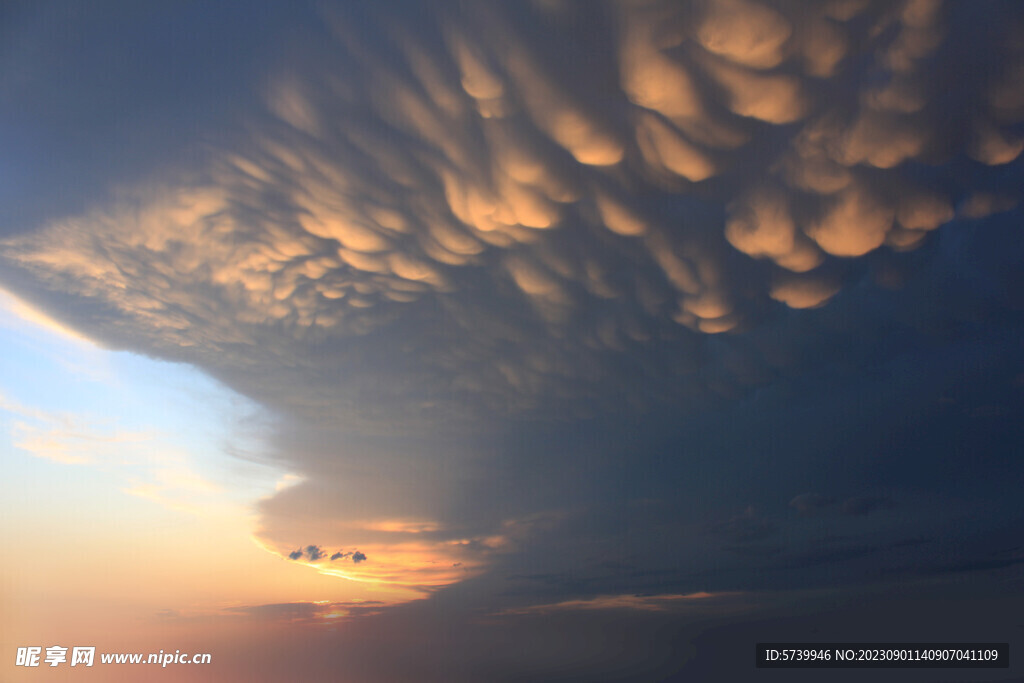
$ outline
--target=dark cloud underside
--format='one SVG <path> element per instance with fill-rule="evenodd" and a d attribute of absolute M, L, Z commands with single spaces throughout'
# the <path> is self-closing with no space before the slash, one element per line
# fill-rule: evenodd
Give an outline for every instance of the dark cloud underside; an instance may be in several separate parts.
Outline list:
<path fill-rule="evenodd" d="M 17 67 L 0 78 L 3 121 L 38 138 L 69 130 L 40 157 L 11 146 L 31 170 L 2 219 L 2 284 L 107 345 L 196 365 L 271 409 L 275 460 L 305 479 L 260 503 L 260 537 L 283 557 L 505 616 L 606 608 L 671 612 L 694 595 L 861 586 L 997 573 L 1020 564 L 1010 539 L 1021 530 L 1016 449 L 1021 440 L 1024 241 L 1019 238 L 1024 112 L 1024 17 L 1018 3 L 869 2 L 538 2 L 329 3 L 279 14 L 261 6 L 225 45 L 185 63 L 162 58 L 185 47 L 115 40 L 82 69 L 73 96 L 40 84 L 73 80 L 58 67 L 87 50 L 75 42 L 55 47 L 57 65 L 33 61 L 27 41 L 0 54 Z M 156 31 L 144 15 L 81 11 L 87 36 Z M 22 34 L 46 44 L 47 11 L 16 12 Z M 75 194 L 59 192 L 68 172 L 56 159 L 95 169 Z M 311 621 L 323 610 L 303 604 L 251 609 Z M 233 8 L 193 40 L 214 45 Z M 179 117 L 173 144 L 144 132 Z M 130 92 L 171 70 L 170 85 Z M 127 123 L 105 121 L 123 96 Z"/>

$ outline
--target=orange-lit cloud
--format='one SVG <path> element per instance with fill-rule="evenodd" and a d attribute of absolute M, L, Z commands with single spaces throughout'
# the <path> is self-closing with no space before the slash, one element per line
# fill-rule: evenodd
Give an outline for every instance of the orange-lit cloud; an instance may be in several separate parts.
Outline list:
<path fill-rule="evenodd" d="M 826 252 L 835 256 L 848 257 L 862 256 L 884 244 L 885 237 L 893 222 L 894 212 L 880 203 L 864 190 L 854 188 L 843 193 L 832 204 L 821 219 L 807 228 L 807 234 Z"/>
<path fill-rule="evenodd" d="M 101 311 L 81 329 L 86 338 L 196 364 L 279 413 L 308 441 L 280 451 L 289 478 L 262 507 L 260 539 L 277 560 L 301 546 L 366 554 L 366 561 L 338 564 L 303 556 L 310 569 L 411 599 L 484 572 L 515 538 L 493 518 L 464 530 L 430 510 L 430 486 L 448 475 L 427 469 L 418 453 L 384 454 L 352 445 L 361 437 L 482 433 L 494 424 L 532 417 L 544 421 L 639 413 L 651 404 L 706 400 L 756 384 L 793 359 L 747 340 L 743 333 L 778 318 L 783 303 L 795 319 L 812 321 L 882 256 L 919 248 L 961 218 L 978 219 L 1016 206 L 1019 192 L 990 175 L 947 170 L 1019 164 L 1020 72 L 1005 41 L 985 50 L 1011 64 L 983 83 L 965 85 L 964 104 L 951 103 L 927 64 L 956 56 L 942 6 L 913 2 L 883 8 L 867 2 L 835 2 L 799 8 L 751 0 L 710 0 L 695 7 L 656 1 L 613 4 L 593 46 L 571 35 L 572 21 L 552 20 L 534 35 L 497 3 L 464 13 L 445 6 L 424 11 L 432 30 L 421 32 L 403 19 L 373 25 L 379 41 L 360 36 L 342 6 L 325 9 L 323 55 L 283 57 L 265 81 L 261 107 L 233 139 L 188 170 L 172 169 L 119 184 L 109 197 L 2 238 L 0 259 L 38 291 Z M 14 429 L 21 449 L 69 464 L 94 461 L 85 443 L 126 440 L 114 430 L 84 433 L 22 415 Z M 122 489 L 138 498 L 182 505 L 216 491 L 184 464 L 147 462 L 146 476 L 124 481 Z M 657 601 L 618 597 L 595 603 L 647 609 Z M 20 314 L 57 329 L 58 323 L 26 308 Z M 566 6 L 563 18 L 584 20 L 586 12 Z M 386 457 L 390 478 L 370 476 Z"/>
<path fill-rule="evenodd" d="M 357 39 L 333 10 L 326 13 L 337 53 L 362 70 L 343 87 L 324 71 L 278 70 L 263 93 L 268 111 L 281 125 L 255 127 L 246 144 L 224 152 L 203 172 L 145 183 L 121 191 L 121 199 L 4 242 L 4 257 L 53 288 L 106 303 L 126 318 L 108 333 L 127 328 L 166 351 L 212 358 L 226 350 L 257 346 L 281 358 L 301 357 L 300 347 L 314 339 L 358 339 L 416 315 L 445 295 L 447 315 L 469 321 L 464 294 L 470 281 L 488 280 L 486 289 L 525 300 L 552 338 L 546 366 L 577 352 L 582 339 L 635 338 L 637 326 L 718 334 L 740 329 L 754 301 L 779 295 L 780 272 L 810 272 L 833 257 L 858 258 L 882 247 L 900 251 L 919 247 L 929 231 L 950 220 L 951 197 L 926 188 L 895 201 L 864 170 L 898 176 L 903 163 L 925 157 L 934 145 L 933 85 L 919 73 L 923 59 L 942 47 L 942 12 L 917 3 L 877 16 L 877 28 L 854 40 L 843 20 L 867 9 L 825 7 L 797 14 L 749 0 L 716 0 L 689 14 L 668 3 L 618 5 L 608 80 L 619 114 L 597 105 L 590 84 L 569 82 L 527 36 L 507 28 L 501 11 L 485 9 L 476 20 L 444 22 L 443 41 L 435 46 L 395 25 L 403 69 Z M 990 111 L 965 138 L 967 153 L 987 163 L 1006 164 L 1020 152 L 1002 98 L 983 103 Z M 456 385 L 519 393 L 515 405 L 556 394 L 547 383 L 521 381 L 531 372 L 526 359 L 505 359 L 504 390 L 479 371 L 464 370 Z M 851 45 L 863 43 L 872 68 L 891 75 L 851 93 L 850 108 L 831 102 L 816 79 L 840 77 L 859 63 L 843 61 Z M 775 264 L 755 288 L 736 285 L 729 249 Z M 727 204 L 725 221 L 674 215 L 669 207 L 694 195 Z M 602 304 L 627 294 L 644 314 L 624 316 L 622 306 Z M 567 337 L 565 327 L 585 307 L 589 329 Z M 756 153 L 758 136 L 780 139 L 772 155 Z M 244 354 L 227 354 L 239 369 L 249 363 Z M 615 262 L 621 254 L 636 266 L 624 271 Z M 724 177 L 712 191 L 691 188 Z M 789 66 L 801 60 L 809 75 Z"/>
<path fill-rule="evenodd" d="M 783 48 L 791 34 L 791 27 L 784 17 L 769 7 L 759 3 L 740 0 L 717 0 L 712 3 L 697 33 L 698 39 L 703 47 L 736 63 L 759 69 L 775 67 L 783 60 Z"/>
<path fill-rule="evenodd" d="M 700 591 L 686 594 L 634 595 L 627 594 L 613 595 L 603 595 L 591 598 L 575 600 L 568 600 L 555 603 L 543 604 L 505 610 L 502 614 L 516 615 L 549 614 L 566 611 L 633 610 L 658 612 L 681 609 L 685 609 L 689 605 L 706 601 L 715 602 L 736 597 L 737 593 L 714 593 Z"/>
<path fill-rule="evenodd" d="M 781 281 L 772 288 L 770 295 L 773 299 L 783 302 L 791 308 L 801 309 L 821 306 L 839 290 L 837 285 L 813 279 L 806 279 L 788 278 Z"/>

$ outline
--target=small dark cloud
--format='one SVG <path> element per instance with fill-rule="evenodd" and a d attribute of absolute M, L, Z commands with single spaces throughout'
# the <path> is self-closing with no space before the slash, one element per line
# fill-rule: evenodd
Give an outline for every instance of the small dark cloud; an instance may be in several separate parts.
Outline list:
<path fill-rule="evenodd" d="M 305 556 L 312 561 L 318 561 L 327 556 L 320 546 L 311 544 L 303 548 L 296 549 L 288 554 L 289 559 L 294 560 L 299 560 Z"/>
<path fill-rule="evenodd" d="M 330 556 L 330 561 L 336 561 L 348 559 L 357 564 L 367 559 L 366 555 L 358 550 L 356 551 L 344 552 L 340 550 Z"/>
<path fill-rule="evenodd" d="M 842 505 L 842 510 L 844 514 L 858 516 L 866 515 L 876 511 L 892 509 L 896 507 L 896 502 L 889 498 L 880 496 L 865 496 L 861 497 L 855 497 L 847 499 Z"/>
<path fill-rule="evenodd" d="M 789 506 L 794 508 L 802 516 L 812 515 L 817 513 L 830 506 L 835 502 L 833 498 L 814 493 L 805 493 L 795 497 L 790 501 Z"/>

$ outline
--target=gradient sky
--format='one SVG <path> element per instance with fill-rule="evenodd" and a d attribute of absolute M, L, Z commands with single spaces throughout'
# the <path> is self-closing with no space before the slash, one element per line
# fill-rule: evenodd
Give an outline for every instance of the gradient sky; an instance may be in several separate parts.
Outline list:
<path fill-rule="evenodd" d="M 75 2 L 6 3 L 0 11 L 0 518 L 0 664 L 3 680 L 139 680 L 133 668 L 26 670 L 13 666 L 17 647 L 96 645 L 104 652 L 210 651 L 213 666 L 146 671 L 154 680 L 543 681 L 791 680 L 797 672 L 754 670 L 756 641 L 1010 641 L 1013 670 L 874 670 L 877 681 L 1019 680 L 1022 633 L 1024 370 L 1024 172 L 1024 9 L 1019 3 L 694 1 L 578 2 Z M 836 680 L 864 680 L 863 672 L 832 672 Z"/>

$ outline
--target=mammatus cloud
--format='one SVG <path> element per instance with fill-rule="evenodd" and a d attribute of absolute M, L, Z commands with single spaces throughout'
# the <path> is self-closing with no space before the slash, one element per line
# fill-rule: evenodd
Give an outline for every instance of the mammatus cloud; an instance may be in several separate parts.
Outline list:
<path fill-rule="evenodd" d="M 529 535 L 514 525 L 541 496 L 501 483 L 527 465 L 509 465 L 484 438 L 478 459 L 462 459 L 443 439 L 609 416 L 624 420 L 658 410 L 677 416 L 752 393 L 779 378 L 799 377 L 838 343 L 906 323 L 948 334 L 915 308 L 914 272 L 928 275 L 941 237 L 965 234 L 971 223 L 1016 208 L 1021 190 L 1003 171 L 1019 166 L 1023 114 L 1019 12 L 1000 6 L 1007 16 L 984 43 L 965 43 L 958 24 L 982 21 L 962 6 L 915 0 L 896 4 L 833 2 L 788 7 L 744 0 L 712 0 L 690 5 L 656 1 L 586 4 L 431 3 L 411 13 L 328 3 L 319 18 L 323 34 L 290 52 L 265 79 L 263 111 L 251 113 L 238 134 L 192 167 L 116 182 L 109 196 L 72 215 L 23 227 L 0 243 L 11 277 L 43 302 L 72 299 L 82 330 L 105 343 L 196 364 L 282 415 L 282 461 L 307 479 L 261 503 L 261 537 L 280 554 L 344 578 L 402 586 L 420 595 L 477 575 Z M 782 523 L 752 507 L 707 527 L 728 552 L 746 557 L 779 554 Z M 886 310 L 826 318 L 843 293 L 873 288 L 877 282 L 912 293 Z M 890 506 L 884 499 L 851 498 L 842 503 L 811 495 L 793 499 L 798 524 L 835 510 L 856 519 Z M 483 520 L 454 512 L 466 485 L 487 491 Z M 804 564 L 861 552 L 864 547 L 809 548 Z M 594 450 L 576 461 L 628 482 Z M 941 296 L 954 303 L 963 281 L 947 277 Z M 577 480 L 562 496 L 606 493 Z M 828 418 L 793 425 L 797 435 L 810 434 Z M 711 458 L 683 448 L 678 460 Z M 434 508 L 444 508 L 450 518 L 432 522 Z M 322 542 L 290 551 L 298 539 Z"/>
<path fill-rule="evenodd" d="M 675 400 L 717 385 L 688 366 L 700 357 L 704 335 L 743 331 L 782 305 L 799 309 L 823 306 L 852 278 L 846 263 L 880 249 L 911 250 L 954 216 L 954 204 L 986 190 L 984 176 L 948 175 L 948 164 L 1006 165 L 1021 152 L 1014 127 L 1024 114 L 1012 93 L 1020 75 L 1013 67 L 995 68 L 980 81 L 959 84 L 964 117 L 951 116 L 933 66 L 958 55 L 951 8 L 929 1 L 838 10 L 827 4 L 790 13 L 758 3 L 718 0 L 685 11 L 675 3 L 607 3 L 592 13 L 610 22 L 593 28 L 575 9 L 431 6 L 420 29 L 331 6 L 322 15 L 330 35 L 317 64 L 283 64 L 266 86 L 267 117 L 255 117 L 248 143 L 221 152 L 187 179 L 166 178 L 126 188 L 109 203 L 3 242 L 2 255 L 49 288 L 98 301 L 111 313 L 96 335 L 202 364 L 265 398 L 255 367 L 301 376 L 302 395 L 274 396 L 285 408 L 365 419 L 387 412 L 429 413 L 540 412 L 551 407 L 588 412 L 611 403 L 606 388 L 667 372 L 688 389 L 659 387 Z M 578 46 L 594 60 L 559 60 L 552 47 L 572 32 L 570 15 L 602 36 L 614 51 Z M 671 352 L 680 367 L 621 367 L 621 354 L 643 349 Z M 1009 22 L 1003 37 L 982 48 L 995 64 L 1011 55 L 1018 26 Z M 966 202 L 965 215 L 982 215 L 984 198 Z M 353 27 L 361 23 L 380 40 L 368 41 Z M 542 29 L 522 31 L 522 12 Z"/>

